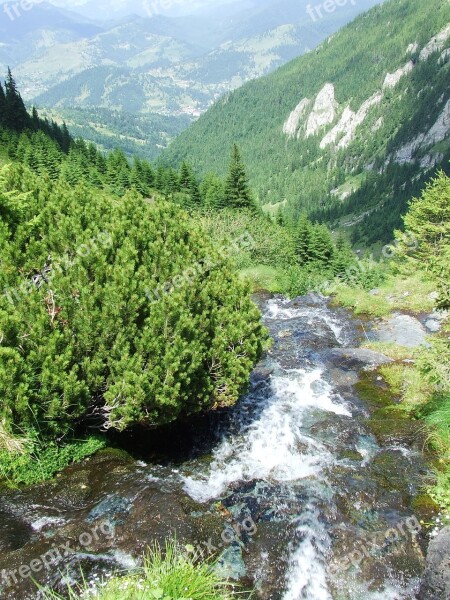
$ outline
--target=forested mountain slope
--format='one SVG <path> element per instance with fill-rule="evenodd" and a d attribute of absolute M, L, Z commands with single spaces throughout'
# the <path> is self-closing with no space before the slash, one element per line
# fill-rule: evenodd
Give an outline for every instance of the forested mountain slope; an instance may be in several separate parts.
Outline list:
<path fill-rule="evenodd" d="M 225 171 L 229 145 L 238 142 L 248 166 L 252 186 L 256 189 L 262 204 L 283 206 L 287 216 L 296 217 L 305 210 L 315 217 L 352 232 L 354 242 L 370 245 L 378 241 L 388 241 L 406 207 L 406 201 L 423 186 L 423 181 L 438 164 L 446 168 L 449 156 L 450 102 L 449 70 L 450 44 L 450 5 L 448 0 L 391 0 L 362 15 L 311 53 L 291 62 L 270 75 L 248 84 L 222 99 L 195 124 L 175 141 L 164 155 L 166 161 L 176 163 L 188 156 L 199 172 Z"/>

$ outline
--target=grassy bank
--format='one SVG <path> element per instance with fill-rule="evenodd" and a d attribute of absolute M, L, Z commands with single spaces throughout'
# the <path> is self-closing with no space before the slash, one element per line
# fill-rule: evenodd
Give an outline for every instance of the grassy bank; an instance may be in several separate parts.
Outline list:
<path fill-rule="evenodd" d="M 439 527 L 450 522 L 450 321 L 447 317 L 439 334 L 430 335 L 427 344 L 416 349 L 385 342 L 366 342 L 363 347 L 385 354 L 395 362 L 379 367 L 378 373 L 389 387 L 391 393 L 397 400 L 396 409 L 406 416 L 423 422 L 424 436 L 424 450 L 429 451 L 432 457 L 434 476 L 432 480 L 424 481 L 424 490 L 435 505 L 436 518 L 433 524 Z M 347 307 L 359 315 L 363 314 L 369 317 L 388 317 L 397 311 L 417 315 L 431 312 L 435 307 L 436 299 L 435 288 L 437 283 L 422 270 L 407 276 L 391 273 L 387 275 L 385 282 L 375 290 L 368 291 L 356 286 L 340 284 L 334 288 L 334 301 L 338 304 Z"/>
<path fill-rule="evenodd" d="M 22 485 L 30 485 L 51 479 L 54 475 L 73 463 L 78 462 L 106 447 L 106 438 L 99 436 L 91 436 L 81 439 L 74 439 L 68 440 L 64 443 L 51 442 L 40 439 L 36 432 L 29 431 L 26 435 L 15 437 L 7 433 L 0 423 L 0 485 L 15 487 Z"/>

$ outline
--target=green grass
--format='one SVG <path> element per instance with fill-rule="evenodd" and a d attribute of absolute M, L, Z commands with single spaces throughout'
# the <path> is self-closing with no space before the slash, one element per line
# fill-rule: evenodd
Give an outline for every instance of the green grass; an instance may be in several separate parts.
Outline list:
<path fill-rule="evenodd" d="M 16 487 L 20 485 L 30 485 L 51 479 L 55 474 L 71 464 L 90 456 L 106 446 L 106 442 L 104 438 L 93 436 L 80 440 L 71 440 L 62 446 L 52 442 L 43 442 L 34 434 L 27 437 L 19 438 L 12 438 L 8 436 L 6 443 L 0 444 L 0 482 L 10 487 Z M 17 445 L 11 446 L 12 441 Z M 0 430 L 0 443 L 2 438 Z"/>
<path fill-rule="evenodd" d="M 258 265 L 240 270 L 240 276 L 251 281 L 254 291 L 266 290 L 273 293 L 282 293 L 284 288 L 284 283 L 283 272 L 277 268 L 265 265 Z"/>
<path fill-rule="evenodd" d="M 402 404 L 406 410 L 416 410 L 419 405 L 427 404 L 432 394 L 432 387 L 426 380 L 418 368 L 413 364 L 396 363 L 396 364 L 385 365 L 380 367 L 379 371 L 395 395 L 401 398 Z"/>
<path fill-rule="evenodd" d="M 237 597 L 238 592 L 232 590 L 228 582 L 222 578 L 215 569 L 216 563 L 211 561 L 197 562 L 192 556 L 192 547 L 181 548 L 175 541 L 167 542 L 163 551 L 157 543 L 152 547 L 144 558 L 143 567 L 138 572 L 121 577 L 114 577 L 101 583 L 98 587 L 94 588 L 85 582 L 77 589 L 73 585 L 68 592 L 70 600 L 87 599 L 104 600 L 231 600 Z M 54 600 L 64 598 L 52 591 L 43 590 L 45 600 Z M 248 598 L 248 594 L 240 592 L 241 597 Z"/>
<path fill-rule="evenodd" d="M 382 285 L 377 288 L 377 294 L 374 295 L 359 287 L 352 287 L 346 284 L 338 284 L 332 290 L 337 303 L 351 309 L 357 314 L 365 314 L 378 317 L 386 316 L 396 311 L 402 311 L 415 313 L 430 312 L 434 309 L 434 300 L 430 298 L 430 294 L 436 290 L 436 286 L 422 273 L 418 272 L 408 277 L 389 276 Z"/>
<path fill-rule="evenodd" d="M 445 464 L 443 458 L 439 468 L 435 470 L 435 476 L 436 480 L 433 486 L 430 487 L 428 491 L 430 496 L 437 504 L 443 512 L 443 516 L 448 522 L 450 518 L 450 459 Z"/>

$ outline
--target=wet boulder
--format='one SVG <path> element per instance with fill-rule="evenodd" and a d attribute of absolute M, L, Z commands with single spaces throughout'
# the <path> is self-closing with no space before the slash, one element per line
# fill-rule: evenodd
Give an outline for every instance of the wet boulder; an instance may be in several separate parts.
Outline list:
<path fill-rule="evenodd" d="M 446 527 L 431 541 L 428 550 L 426 567 L 419 595 L 419 600 L 448 600 L 450 597 L 450 527 Z"/>
<path fill-rule="evenodd" d="M 332 349 L 324 352 L 322 358 L 328 362 L 331 362 L 334 366 L 342 369 L 351 370 L 362 368 L 375 368 L 382 365 L 394 362 L 388 357 L 383 354 L 364 348 L 332 348 Z"/>

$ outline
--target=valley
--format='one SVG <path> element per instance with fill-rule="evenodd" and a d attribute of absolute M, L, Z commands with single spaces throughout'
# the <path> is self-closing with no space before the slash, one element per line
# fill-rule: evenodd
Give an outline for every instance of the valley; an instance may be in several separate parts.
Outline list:
<path fill-rule="evenodd" d="M 87 126 L 83 111 L 95 114 L 97 133 L 92 136 L 89 127 L 82 130 L 87 137 L 110 148 L 108 137 L 97 131 L 103 128 L 110 129 L 117 142 L 120 138 L 112 125 L 116 116 L 124 113 L 126 119 L 144 115 L 150 119 L 160 116 L 161 132 L 158 143 L 151 139 L 140 148 L 142 157 L 153 158 L 183 129 L 205 112 L 220 97 L 250 80 L 270 72 L 298 55 L 311 50 L 359 12 L 376 3 L 380 0 L 360 0 L 357 4 L 349 3 L 315 24 L 306 13 L 307 0 L 282 0 L 265 2 L 231 3 L 208 8 L 193 15 L 171 17 L 156 12 L 150 16 L 140 6 L 139 15 L 123 17 L 113 24 L 102 17 L 109 12 L 100 10 L 95 20 L 41 2 L 12 22 L 4 13 L 0 21 L 0 34 L 5 41 L 0 48 L 0 66 L 4 72 L 7 66 L 12 67 L 27 101 L 42 109 L 50 109 L 55 119 L 70 119 L 73 110 L 79 110 L 76 126 L 80 128 Z M 115 116 L 109 118 L 112 109 Z"/>

